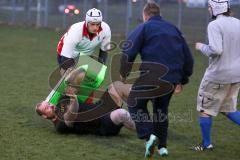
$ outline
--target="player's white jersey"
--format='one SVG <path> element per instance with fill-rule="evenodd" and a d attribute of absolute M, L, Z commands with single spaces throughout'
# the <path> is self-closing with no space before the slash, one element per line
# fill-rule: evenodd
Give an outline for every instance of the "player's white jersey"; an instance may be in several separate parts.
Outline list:
<path fill-rule="evenodd" d="M 108 24 L 104 22 L 101 23 L 101 26 L 97 33 L 92 36 L 94 37 L 89 37 L 89 35 L 85 21 L 82 22 L 76 23 L 71 26 L 67 33 L 65 33 L 63 37 L 61 39 L 58 45 L 57 51 L 58 55 L 64 56 L 68 58 L 75 58 L 79 56 L 79 54 L 92 55 L 99 46 L 101 50 L 106 51 L 110 49 L 111 33 L 111 32 L 110 28 Z"/>

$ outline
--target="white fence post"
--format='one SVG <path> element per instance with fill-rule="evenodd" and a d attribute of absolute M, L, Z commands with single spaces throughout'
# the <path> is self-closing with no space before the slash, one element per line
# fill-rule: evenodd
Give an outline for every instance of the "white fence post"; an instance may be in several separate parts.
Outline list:
<path fill-rule="evenodd" d="M 180 30 L 182 26 L 183 9 L 183 4 L 182 6 L 183 1 L 182 0 L 178 0 L 178 25 L 177 25 Z"/>
<path fill-rule="evenodd" d="M 41 27 L 41 0 L 37 0 L 37 12 L 36 25 L 37 28 Z"/>
<path fill-rule="evenodd" d="M 16 0 L 12 0 L 11 3 L 12 7 L 11 14 L 11 24 L 15 24 L 16 20 Z"/>
<path fill-rule="evenodd" d="M 126 31 L 125 35 L 127 38 L 128 35 L 131 22 L 132 16 L 132 0 L 127 0 L 127 9 L 126 24 Z"/>
<path fill-rule="evenodd" d="M 45 0 L 45 4 L 44 13 L 44 27 L 47 27 L 48 25 L 48 15 L 49 17 L 48 12 L 49 14 L 48 7 L 49 3 L 48 2 L 50 1 L 46 0 Z"/>
<path fill-rule="evenodd" d="M 107 23 L 108 17 L 108 0 L 104 0 L 104 19 Z"/>
<path fill-rule="evenodd" d="M 65 11 L 63 11 L 63 28 L 66 28 L 67 24 L 67 14 L 66 16 Z M 66 8 L 67 4 L 67 0 L 64 0 L 64 8 Z"/>

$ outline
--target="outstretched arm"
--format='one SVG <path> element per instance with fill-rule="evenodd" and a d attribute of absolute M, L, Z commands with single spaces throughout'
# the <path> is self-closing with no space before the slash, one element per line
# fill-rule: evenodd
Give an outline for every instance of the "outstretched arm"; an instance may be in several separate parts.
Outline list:
<path fill-rule="evenodd" d="M 107 51 L 104 51 L 100 49 L 99 53 L 98 62 L 103 63 L 101 64 L 106 64 L 108 55 Z"/>
<path fill-rule="evenodd" d="M 79 104 L 76 96 L 70 95 L 70 102 L 68 106 L 67 107 L 67 111 L 64 115 L 64 120 L 65 124 L 69 127 L 72 127 L 77 117 L 79 108 Z"/>
<path fill-rule="evenodd" d="M 118 106 L 122 106 L 123 101 L 126 101 L 127 97 L 128 98 L 132 85 L 133 84 L 124 84 L 123 82 L 117 81 L 113 83 L 109 86 L 109 87 L 108 91 L 110 95 L 115 102 Z"/>

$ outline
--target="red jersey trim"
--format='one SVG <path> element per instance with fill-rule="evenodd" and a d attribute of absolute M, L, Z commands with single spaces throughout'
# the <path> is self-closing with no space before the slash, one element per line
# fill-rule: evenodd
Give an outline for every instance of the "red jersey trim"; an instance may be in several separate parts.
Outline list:
<path fill-rule="evenodd" d="M 62 50 L 64 43 L 64 36 L 62 36 L 58 44 L 57 49 L 57 54 L 60 55 L 61 55 Z"/>

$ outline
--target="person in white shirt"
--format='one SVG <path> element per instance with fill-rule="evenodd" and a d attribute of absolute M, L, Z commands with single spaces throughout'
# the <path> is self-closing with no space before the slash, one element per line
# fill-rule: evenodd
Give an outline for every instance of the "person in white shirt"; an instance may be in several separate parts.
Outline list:
<path fill-rule="evenodd" d="M 212 150 L 213 146 L 211 142 L 211 137 L 212 117 L 218 115 L 218 113 L 222 113 L 228 118 L 236 124 L 240 125 L 240 113 L 237 109 L 237 99 L 239 91 L 240 85 L 240 25 L 240 20 L 233 17 L 231 15 L 229 0 L 208 0 L 209 7 L 209 11 L 211 15 L 214 20 L 208 24 L 208 34 L 209 44 L 196 43 L 196 49 L 209 58 L 209 65 L 206 71 L 199 88 L 197 102 L 197 109 L 200 113 L 199 122 L 201 128 L 202 138 L 202 143 L 193 147 L 192 150 L 199 151 Z"/>
<path fill-rule="evenodd" d="M 65 33 L 58 44 L 57 51 L 57 57 L 60 68 L 64 71 L 73 66 L 78 58 L 82 55 L 93 56 L 93 55 L 99 47 L 100 49 L 99 54 L 98 61 L 104 64 L 106 63 L 107 57 L 107 52 L 110 48 L 111 34 L 111 30 L 108 24 L 102 21 L 103 18 L 100 10 L 94 8 L 90 10 L 86 13 L 86 17 L 85 21 L 73 24 L 70 28 L 67 33 Z"/>

